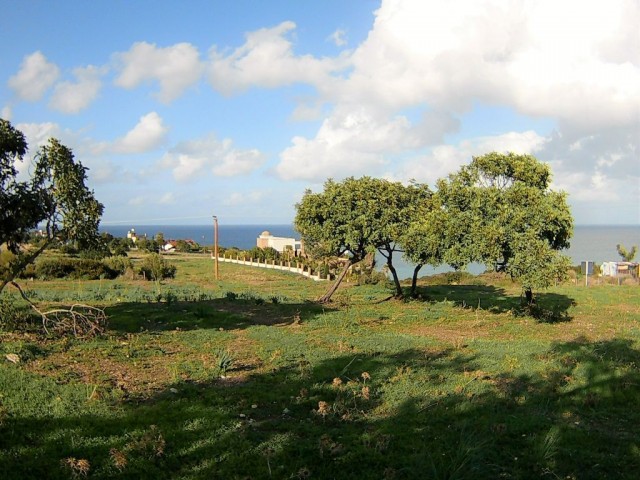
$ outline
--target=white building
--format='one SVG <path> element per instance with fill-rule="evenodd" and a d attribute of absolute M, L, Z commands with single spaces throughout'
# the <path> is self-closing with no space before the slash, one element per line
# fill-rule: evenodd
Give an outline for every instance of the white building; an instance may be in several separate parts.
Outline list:
<path fill-rule="evenodd" d="M 127 236 L 128 239 L 132 240 L 133 243 L 136 243 L 138 237 L 137 236 L 135 229 L 132 228 L 132 229 L 128 231 Z"/>
<path fill-rule="evenodd" d="M 609 276 L 614 277 L 628 275 L 634 277 L 638 277 L 638 264 L 631 262 L 603 262 L 601 266 L 601 274 L 604 276 Z"/>
<path fill-rule="evenodd" d="M 294 238 L 280 237 L 275 237 L 268 231 L 263 231 L 257 239 L 257 246 L 260 248 L 272 248 L 281 253 L 287 250 L 289 250 L 297 256 L 302 252 L 302 242 Z"/>

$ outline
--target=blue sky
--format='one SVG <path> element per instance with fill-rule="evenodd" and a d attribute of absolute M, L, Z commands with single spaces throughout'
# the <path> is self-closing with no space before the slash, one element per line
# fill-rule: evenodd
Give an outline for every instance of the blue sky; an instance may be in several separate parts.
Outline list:
<path fill-rule="evenodd" d="M 292 223 L 296 205 L 307 187 L 318 192 L 327 178 L 368 175 L 402 181 L 413 179 L 431 184 L 477 156 L 493 150 L 531 153 L 552 167 L 555 188 L 567 191 L 577 224 L 640 224 L 640 6 L 636 0 L 586 1 L 383 0 L 263 1 L 62 1 L 0 0 L 0 115 L 26 134 L 33 153 L 50 135 L 62 140 L 89 170 L 89 183 L 105 207 L 103 224 L 207 224 L 213 214 L 227 224 Z M 18 166 L 26 176 L 29 164 Z"/>

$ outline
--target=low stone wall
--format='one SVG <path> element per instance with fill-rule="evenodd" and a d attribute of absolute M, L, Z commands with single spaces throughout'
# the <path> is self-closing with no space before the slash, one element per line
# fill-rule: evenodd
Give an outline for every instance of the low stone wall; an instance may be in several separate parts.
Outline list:
<path fill-rule="evenodd" d="M 265 260 L 264 262 L 249 260 L 237 257 L 233 258 L 218 257 L 219 262 L 231 263 L 261 268 L 265 268 L 286 271 L 302 275 L 316 281 L 324 281 L 328 279 L 322 278 L 318 275 L 312 275 L 308 268 L 296 262 L 286 261 L 288 262 L 271 260 Z"/>

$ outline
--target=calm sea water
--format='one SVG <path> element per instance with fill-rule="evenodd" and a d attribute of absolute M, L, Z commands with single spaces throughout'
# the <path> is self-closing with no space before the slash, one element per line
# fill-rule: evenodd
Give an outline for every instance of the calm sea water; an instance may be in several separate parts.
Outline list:
<path fill-rule="evenodd" d="M 619 260 L 615 245 L 622 244 L 629 248 L 634 245 L 640 246 L 640 225 L 630 225 L 628 226 L 575 226 L 570 248 L 565 253 L 571 257 L 573 264 L 578 264 L 582 261 L 593 261 L 597 263 Z M 166 239 L 191 239 L 203 245 L 213 245 L 213 225 L 143 225 L 137 226 L 107 225 L 101 227 L 101 231 L 107 232 L 117 237 L 125 237 L 130 228 L 134 228 L 138 236 L 145 235 L 152 237 L 161 232 Z M 276 236 L 300 238 L 291 225 L 229 225 L 219 224 L 219 245 L 226 247 L 236 247 L 240 249 L 249 249 L 255 246 L 257 238 L 263 231 L 267 230 Z M 412 275 L 413 267 L 399 258 L 394 262 L 400 278 L 408 278 Z M 428 267 L 423 267 L 420 276 L 446 271 L 448 267 L 442 267 L 435 269 Z M 469 271 L 476 274 L 483 271 L 485 267 L 478 265 L 470 265 Z M 378 262 L 381 266 L 384 259 L 380 258 Z M 636 260 L 640 258 L 640 253 Z"/>
<path fill-rule="evenodd" d="M 126 237 L 128 231 L 134 229 L 138 237 L 146 235 L 152 238 L 158 233 L 162 233 L 165 239 L 190 239 L 202 245 L 213 245 L 214 229 L 213 225 L 145 225 L 135 226 L 107 225 L 101 227 L 101 231 L 110 233 L 116 237 Z M 218 241 L 219 245 L 227 248 L 236 247 L 240 249 L 247 250 L 256 246 L 257 239 L 262 232 L 267 230 L 275 236 L 299 238 L 292 225 L 229 225 L 219 224 L 218 231 Z"/>

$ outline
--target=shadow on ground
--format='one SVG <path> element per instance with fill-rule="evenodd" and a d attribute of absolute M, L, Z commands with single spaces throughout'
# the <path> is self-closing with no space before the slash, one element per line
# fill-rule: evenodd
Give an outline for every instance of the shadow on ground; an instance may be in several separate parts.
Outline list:
<path fill-rule="evenodd" d="M 640 352 L 630 341 L 617 339 L 593 343 L 581 339 L 552 345 L 545 354 L 556 361 L 552 370 L 525 375 L 491 374 L 478 370 L 477 358 L 461 349 L 410 349 L 393 354 L 378 352 L 361 355 L 337 355 L 306 369 L 294 362 L 265 373 L 238 378 L 216 379 L 200 384 L 178 381 L 149 401 L 138 403 L 133 400 L 106 409 L 67 411 L 60 420 L 45 414 L 3 418 L 0 428 L 0 477 L 10 479 L 83 477 L 78 460 L 87 459 L 90 478 L 195 478 L 254 479 L 266 478 L 371 479 L 465 479 L 526 478 L 636 479 L 640 460 L 640 442 L 637 432 L 640 416 L 636 407 L 640 394 Z M 445 387 L 452 377 L 462 379 L 455 388 Z M 422 385 L 414 380 L 417 371 L 426 376 Z M 17 383 L 21 370 L 11 367 Z"/>
<path fill-rule="evenodd" d="M 431 285 L 418 287 L 418 296 L 430 302 L 450 301 L 463 308 L 488 310 L 494 313 L 502 313 L 511 312 L 518 316 L 527 315 L 532 317 L 541 322 L 554 323 L 570 321 L 569 309 L 576 304 L 573 298 L 556 293 L 544 292 L 535 294 L 535 304 L 530 307 L 524 304 L 524 300 L 522 296 L 509 295 L 505 289 L 497 286 L 487 285 Z"/>
<path fill-rule="evenodd" d="M 261 299 L 222 299 L 207 300 L 139 303 L 135 302 L 120 303 L 114 306 L 107 307 L 105 311 L 109 318 L 109 329 L 118 332 L 134 333 L 143 330 L 151 331 L 207 329 L 242 329 L 254 325 L 286 325 L 304 322 L 329 309 L 314 303 L 287 304 L 268 302 Z"/>

